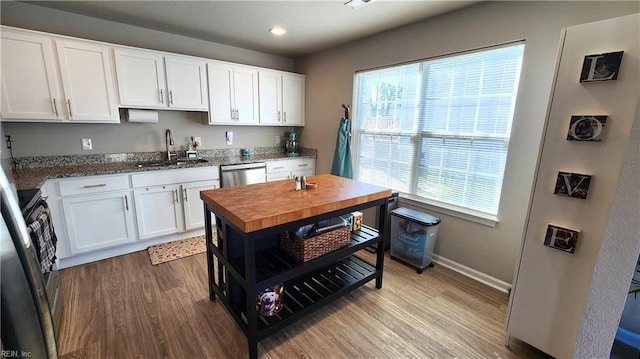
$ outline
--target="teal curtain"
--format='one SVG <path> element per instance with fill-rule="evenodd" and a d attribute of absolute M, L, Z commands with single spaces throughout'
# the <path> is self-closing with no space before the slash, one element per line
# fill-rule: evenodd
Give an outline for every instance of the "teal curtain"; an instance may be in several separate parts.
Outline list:
<path fill-rule="evenodd" d="M 353 171 L 350 146 L 351 134 L 351 126 L 349 118 L 342 118 L 338 129 L 336 145 L 332 166 L 331 174 L 347 178 L 353 178 Z"/>

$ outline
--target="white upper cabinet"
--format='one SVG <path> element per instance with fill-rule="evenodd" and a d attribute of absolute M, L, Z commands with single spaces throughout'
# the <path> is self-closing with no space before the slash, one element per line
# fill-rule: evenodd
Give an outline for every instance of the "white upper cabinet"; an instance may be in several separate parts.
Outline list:
<path fill-rule="evenodd" d="M 108 47 L 94 44 L 67 40 L 56 40 L 67 114 L 70 121 L 77 122 L 119 122 L 119 115 L 115 101 L 111 64 Z"/>
<path fill-rule="evenodd" d="M 17 121 L 48 122 L 93 122 L 100 123 L 119 122 L 119 116 L 115 102 L 112 75 L 108 47 L 80 41 L 62 40 L 54 40 L 50 37 L 42 35 L 2 30 L 2 120 Z"/>
<path fill-rule="evenodd" d="M 209 97 L 209 124 L 231 124 L 235 125 L 242 124 L 254 125 L 258 124 L 258 71 L 254 68 L 242 66 L 235 66 L 230 64 L 215 62 L 209 62 L 207 65 L 208 75 Z"/>
<path fill-rule="evenodd" d="M 305 80 L 304 76 L 267 70 L 259 70 L 259 108 L 260 124 L 269 125 L 298 126 L 304 126 L 304 90 Z"/>
<path fill-rule="evenodd" d="M 170 56 L 165 56 L 165 64 L 167 80 L 169 107 L 174 109 L 195 110 L 207 111 L 208 107 L 206 80 L 206 69 L 204 61 L 187 58 Z"/>
<path fill-rule="evenodd" d="M 114 49 L 119 93 L 120 97 L 120 105 L 124 107 L 190 110 L 207 111 L 206 73 L 204 61 L 178 56 L 165 56 L 157 52 L 116 48 Z"/>
<path fill-rule="evenodd" d="M 117 49 L 114 50 L 120 103 L 123 106 L 150 108 L 166 108 L 165 93 L 164 59 L 162 55 L 152 52 Z"/>
<path fill-rule="evenodd" d="M 56 107 L 61 106 L 62 97 L 60 95 L 54 50 L 50 38 L 42 36 L 31 35 L 1 31 L 1 62 L 3 71 L 1 71 L 1 82 L 2 86 L 1 93 L 2 101 L 1 114 L 4 119 L 11 119 L 32 120 L 30 119 L 61 121 L 60 117 Z"/>

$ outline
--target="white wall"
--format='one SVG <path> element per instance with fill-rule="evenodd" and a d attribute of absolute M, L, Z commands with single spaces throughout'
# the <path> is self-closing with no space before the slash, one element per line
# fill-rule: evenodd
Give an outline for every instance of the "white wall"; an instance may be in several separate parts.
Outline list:
<path fill-rule="evenodd" d="M 207 114 L 203 112 L 159 111 L 159 120 L 158 124 L 134 123 L 127 122 L 121 111 L 122 122 L 118 124 L 74 124 L 18 123 L 2 122 L 2 134 L 12 136 L 13 144 L 13 153 L 15 157 L 24 157 L 50 155 L 93 154 L 132 152 L 165 151 L 165 129 L 171 129 L 176 147 L 186 149 L 187 139 L 193 136 L 199 136 L 203 139 L 201 149 L 259 147 L 268 147 L 275 146 L 275 136 L 285 137 L 285 133 L 295 128 L 289 127 L 234 126 L 207 125 Z M 80 144 L 81 138 L 92 138 L 93 151 L 83 151 Z M 226 146 L 225 131 L 234 131 L 234 144 Z"/>
<path fill-rule="evenodd" d="M 621 311 L 623 316 L 619 326 L 640 334 L 640 299 L 626 294 L 635 269 L 640 249 L 640 191 L 638 187 L 638 178 L 640 178 L 640 102 L 639 100 L 633 126 L 631 130 L 624 160 L 615 192 L 599 255 L 593 273 L 593 280 L 586 301 L 585 308 L 578 332 L 573 356 L 579 358 L 583 357 L 604 358 L 609 356 Z"/>
<path fill-rule="evenodd" d="M 511 282 L 518 252 L 522 238 L 546 113 L 561 28 L 640 11 L 640 2 L 484 2 L 473 6 L 377 35 L 323 52 L 296 60 L 296 70 L 306 74 L 307 146 L 318 149 L 317 171 L 321 173 L 330 170 L 339 118 L 342 114 L 341 103 L 352 103 L 353 78 L 355 71 L 458 52 L 522 39 L 526 40 L 526 45 L 520 87 L 516 107 L 499 215 L 500 223 L 494 228 L 434 212 L 444 220 L 439 229 L 436 252 L 439 256 L 462 264 L 506 282 Z"/>
<path fill-rule="evenodd" d="M 573 353 L 586 300 L 595 272 L 601 277 L 611 268 L 616 268 L 617 277 L 626 277 L 626 283 L 620 291 L 608 293 L 608 305 L 618 311 L 615 317 L 606 318 L 616 326 L 620 315 L 638 252 L 637 238 L 638 220 L 638 188 L 623 199 L 633 202 L 632 207 L 624 206 L 619 210 L 632 210 L 621 218 L 614 218 L 607 228 L 607 218 L 620 213 L 611 211 L 615 192 L 640 93 L 640 13 L 618 18 L 574 26 L 567 28 L 546 125 L 544 143 L 538 168 L 534 192 L 507 322 L 508 333 L 558 358 L 581 356 Z M 598 83 L 579 83 L 579 78 L 585 55 L 605 53 L 624 50 L 624 55 L 617 80 Z M 608 115 L 603 140 L 598 142 L 566 141 L 568 122 L 572 115 L 582 114 Z M 553 194 L 559 171 L 593 175 L 586 199 L 570 198 Z M 581 231 L 573 254 L 544 246 L 545 235 L 549 223 Z M 619 241 L 628 246 L 603 246 L 605 228 Z M 590 320 L 586 326 L 591 329 L 601 327 L 605 322 L 603 317 L 601 322 Z M 606 253 L 603 268 L 596 265 L 599 256 Z M 603 309 L 600 301 L 597 314 Z M 596 331 L 591 333 L 594 338 L 599 335 Z"/>

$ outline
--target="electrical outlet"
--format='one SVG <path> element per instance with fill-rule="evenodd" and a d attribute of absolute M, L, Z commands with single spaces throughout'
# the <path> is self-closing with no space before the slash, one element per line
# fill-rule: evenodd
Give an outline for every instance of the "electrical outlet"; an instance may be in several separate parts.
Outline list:
<path fill-rule="evenodd" d="M 82 150 L 92 150 L 92 140 L 90 139 L 81 139 L 82 146 Z"/>
<path fill-rule="evenodd" d="M 280 145 L 281 141 L 281 137 L 277 135 L 275 137 L 275 143 L 276 145 Z"/>

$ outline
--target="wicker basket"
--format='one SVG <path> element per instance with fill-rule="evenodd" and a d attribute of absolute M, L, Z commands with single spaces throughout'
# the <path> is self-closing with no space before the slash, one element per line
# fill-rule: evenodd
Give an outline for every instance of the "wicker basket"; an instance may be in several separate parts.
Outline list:
<path fill-rule="evenodd" d="M 282 232 L 280 245 L 288 252 L 300 261 L 305 262 L 345 246 L 349 244 L 351 228 L 346 226 L 309 238 L 304 239 L 291 232 Z"/>

